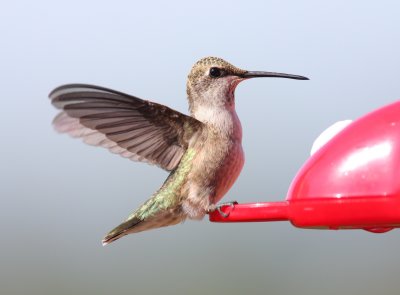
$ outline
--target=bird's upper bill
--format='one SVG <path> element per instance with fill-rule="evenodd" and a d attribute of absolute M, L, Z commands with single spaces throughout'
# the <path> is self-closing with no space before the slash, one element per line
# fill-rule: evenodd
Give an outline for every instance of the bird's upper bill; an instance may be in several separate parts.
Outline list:
<path fill-rule="evenodd" d="M 290 79 L 305 80 L 309 80 L 308 78 L 303 76 L 290 74 L 280 73 L 275 72 L 255 71 L 247 71 L 246 73 L 241 76 L 241 77 L 246 78 L 268 77 L 286 78 Z"/>

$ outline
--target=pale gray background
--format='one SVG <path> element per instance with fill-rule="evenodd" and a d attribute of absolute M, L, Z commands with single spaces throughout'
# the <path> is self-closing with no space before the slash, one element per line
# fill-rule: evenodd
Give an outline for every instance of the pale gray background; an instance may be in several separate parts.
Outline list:
<path fill-rule="evenodd" d="M 396 1 L 228 1 L 158 1 L 2 1 L 0 5 L 1 160 L 0 253 L 0 294 L 322 294 L 400 294 L 400 230 L 378 235 L 360 231 L 320 231 L 296 229 L 288 223 L 230 224 L 213 224 L 205 220 L 129 236 L 105 248 L 100 245 L 100 239 L 157 189 L 168 174 L 157 168 L 125 160 L 102 149 L 90 147 L 52 130 L 51 121 L 56 113 L 46 97 L 49 91 L 61 84 L 73 82 L 93 83 L 113 88 L 168 105 L 182 112 L 187 110 L 185 81 L 192 64 L 201 57 L 212 55 L 223 57 L 237 66 L 252 70 L 270 70 L 309 76 L 311 81 L 261 79 L 243 82 L 236 91 L 237 107 L 244 131 L 244 145 L 247 161 L 240 178 L 224 200 L 252 201 L 283 200 L 291 180 L 308 155 L 311 143 L 322 130 L 337 120 L 357 117 L 371 110 L 400 98 L 400 5 Z"/>

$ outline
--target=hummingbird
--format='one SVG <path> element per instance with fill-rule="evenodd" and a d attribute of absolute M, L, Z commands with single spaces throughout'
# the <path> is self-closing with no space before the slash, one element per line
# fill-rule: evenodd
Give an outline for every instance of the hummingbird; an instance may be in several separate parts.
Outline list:
<path fill-rule="evenodd" d="M 286 78 L 300 80 L 309 80 L 303 76 L 272 72 L 243 70 L 218 57 L 205 57 L 195 63 L 187 78 L 187 95 L 190 115 L 186 115 L 161 104 L 139 98 L 128 94 L 103 87 L 85 84 L 69 84 L 58 87 L 49 94 L 52 104 L 62 111 L 54 118 L 53 125 L 57 131 L 82 139 L 85 143 L 106 148 L 112 152 L 132 160 L 156 165 L 170 173 L 160 188 L 124 221 L 105 236 L 101 243 L 106 245 L 126 235 L 152 229 L 178 224 L 187 219 L 201 220 L 209 211 L 217 209 L 217 203 L 226 194 L 238 177 L 244 164 L 244 153 L 242 147 L 242 127 L 235 109 L 235 89 L 239 83 L 250 78 L 267 77 Z"/>

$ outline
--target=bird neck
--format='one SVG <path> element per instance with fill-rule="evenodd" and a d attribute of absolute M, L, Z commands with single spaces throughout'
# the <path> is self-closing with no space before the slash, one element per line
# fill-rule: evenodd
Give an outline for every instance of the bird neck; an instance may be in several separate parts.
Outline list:
<path fill-rule="evenodd" d="M 199 105 L 192 109 L 192 116 L 206 125 L 212 130 L 218 132 L 222 136 L 241 141 L 242 137 L 242 129 L 240 121 L 235 110 L 234 104 L 229 106 L 219 106 Z"/>

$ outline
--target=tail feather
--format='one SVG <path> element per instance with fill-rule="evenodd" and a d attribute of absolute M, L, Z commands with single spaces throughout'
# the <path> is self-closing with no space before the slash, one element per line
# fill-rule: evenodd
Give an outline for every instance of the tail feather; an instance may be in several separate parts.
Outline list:
<path fill-rule="evenodd" d="M 115 228 L 106 235 L 102 241 L 103 246 L 107 245 L 116 240 L 128 234 L 135 233 L 143 231 L 177 224 L 185 219 L 183 215 L 171 210 L 163 210 L 152 216 L 143 219 L 133 216 L 129 218 L 124 222 Z"/>
<path fill-rule="evenodd" d="M 136 226 L 142 222 L 143 221 L 137 218 L 133 218 L 127 220 L 115 228 L 111 231 L 104 237 L 102 241 L 102 245 L 105 246 L 118 239 L 129 233 L 128 231 Z"/>

